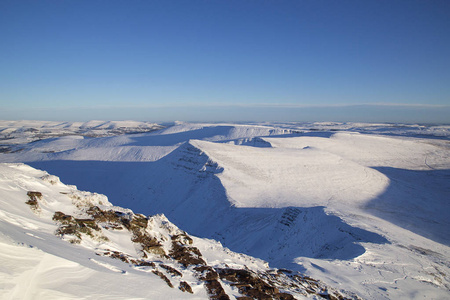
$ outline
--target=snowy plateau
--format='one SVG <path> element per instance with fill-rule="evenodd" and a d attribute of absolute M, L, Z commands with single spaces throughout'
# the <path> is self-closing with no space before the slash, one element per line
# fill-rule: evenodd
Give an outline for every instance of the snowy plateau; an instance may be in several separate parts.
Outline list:
<path fill-rule="evenodd" d="M 0 121 L 0 299 L 450 299 L 450 125 L 428 125 L 344 123 L 276 123 L 210 124 L 177 122 L 169 124 L 129 121 L 52 122 L 36 121 Z"/>

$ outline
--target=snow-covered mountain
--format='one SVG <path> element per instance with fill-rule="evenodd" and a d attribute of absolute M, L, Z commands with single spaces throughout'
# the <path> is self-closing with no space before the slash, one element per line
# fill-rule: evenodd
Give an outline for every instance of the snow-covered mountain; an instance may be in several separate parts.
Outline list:
<path fill-rule="evenodd" d="M 56 175 L 66 183 L 75 184 L 82 189 L 106 194 L 113 205 L 130 208 L 137 213 L 152 215 L 162 214 L 189 234 L 218 241 L 230 250 L 267 261 L 272 267 L 300 272 L 338 290 L 349 291 L 367 299 L 445 298 L 450 295 L 449 271 L 450 243 L 450 141 L 450 127 L 394 124 L 318 123 L 214 124 L 194 124 L 177 122 L 157 131 L 130 135 L 125 134 L 97 137 L 70 135 L 44 139 L 30 143 L 16 143 L 13 150 L 0 154 L 0 162 L 23 162 Z"/>
<path fill-rule="evenodd" d="M 149 122 L 127 121 L 98 121 L 80 122 L 28 121 L 4 121 L 0 120 L 0 151 L 5 152 L 17 151 L 21 148 L 16 148 L 11 146 L 55 137 L 68 136 L 74 136 L 97 137 L 119 135 L 124 134 L 149 132 L 164 128 L 161 125 Z"/>
<path fill-rule="evenodd" d="M 264 261 L 230 251 L 216 241 L 192 237 L 174 225 L 163 215 L 145 216 L 111 204 L 105 195 L 79 191 L 75 187 L 62 184 L 58 177 L 22 164 L 0 164 L 0 221 L 2 230 L 0 237 L 0 260 L 2 267 L 0 271 L 0 298 L 5 299 L 93 299 L 233 299 L 237 298 L 282 299 L 327 297 L 332 299 L 357 298 L 354 294 L 337 291 L 312 278 L 287 270 L 270 269 Z"/>

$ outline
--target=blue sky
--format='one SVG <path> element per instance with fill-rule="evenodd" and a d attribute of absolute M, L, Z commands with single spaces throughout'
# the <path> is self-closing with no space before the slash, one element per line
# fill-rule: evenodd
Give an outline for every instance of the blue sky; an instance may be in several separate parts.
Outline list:
<path fill-rule="evenodd" d="M 324 121 L 450 122 L 450 1 L 398 1 L 394 0 L 360 1 L 266 1 L 260 0 L 184 1 L 45 1 L 2 0 L 0 6 L 0 119 L 44 119 L 48 120 L 131 119 L 158 121 L 184 120 L 189 121 Z"/>

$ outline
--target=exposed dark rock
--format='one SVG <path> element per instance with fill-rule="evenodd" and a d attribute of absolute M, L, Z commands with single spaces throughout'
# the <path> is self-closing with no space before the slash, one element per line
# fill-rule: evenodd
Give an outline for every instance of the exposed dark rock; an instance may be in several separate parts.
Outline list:
<path fill-rule="evenodd" d="M 149 235 L 147 231 L 148 222 L 148 218 L 143 215 L 139 214 L 133 214 L 131 219 L 126 218 L 122 216 L 120 219 L 122 223 L 132 234 L 132 241 L 141 245 L 144 258 L 147 257 L 146 252 L 160 256 L 167 257 L 161 243 L 155 238 Z"/>
<path fill-rule="evenodd" d="M 139 214 L 133 214 L 130 220 L 125 218 L 122 218 L 122 222 L 127 229 L 133 232 L 138 231 L 145 230 L 147 227 L 148 223 L 148 219 L 146 216 Z"/>
<path fill-rule="evenodd" d="M 222 286 L 218 280 L 209 280 L 205 281 L 205 286 L 210 298 L 211 299 L 224 300 L 228 300 L 230 299 L 228 295 L 225 292 Z"/>
<path fill-rule="evenodd" d="M 62 212 L 58 211 L 56 212 L 55 212 L 52 219 L 61 223 L 62 224 L 68 224 L 75 223 L 75 218 L 70 215 L 67 215 Z"/>
<path fill-rule="evenodd" d="M 274 299 L 281 300 L 295 300 L 295 299 L 291 294 L 285 293 L 278 293 L 274 295 Z"/>
<path fill-rule="evenodd" d="M 150 261 L 146 261 L 141 259 L 135 259 L 124 253 L 118 251 L 108 250 L 110 251 L 98 252 L 97 251 L 96 255 L 103 256 L 112 257 L 110 258 L 118 259 L 126 263 L 137 266 L 146 266 L 154 268 L 156 267 L 155 263 Z"/>
<path fill-rule="evenodd" d="M 89 219 L 75 219 L 77 223 L 80 227 L 84 227 L 85 226 L 97 231 L 101 229 L 100 228 L 97 224 L 95 220 Z"/>
<path fill-rule="evenodd" d="M 211 267 L 209 266 L 198 266 L 193 269 L 200 273 L 196 276 L 200 279 L 205 281 L 208 280 L 217 280 L 219 277 L 218 273 Z"/>
<path fill-rule="evenodd" d="M 150 253 L 155 254 L 162 256 L 166 256 L 166 254 L 160 242 L 155 238 L 150 236 L 148 233 L 139 231 L 135 231 L 134 230 L 133 235 L 131 240 L 135 243 L 137 243 L 141 245 L 142 249 L 142 251 L 146 251 Z"/>
<path fill-rule="evenodd" d="M 99 223 L 106 229 L 111 229 L 118 230 L 123 229 L 123 227 L 127 228 L 132 234 L 131 240 L 135 243 L 140 244 L 142 253 L 144 257 L 148 257 L 145 252 L 165 257 L 167 256 L 160 242 L 149 234 L 147 230 L 148 223 L 148 219 L 146 216 L 139 214 L 125 214 L 110 210 L 105 211 L 96 206 L 92 206 L 85 212 L 93 217 L 94 222 Z"/>
<path fill-rule="evenodd" d="M 193 243 L 193 241 L 191 237 L 184 232 L 184 233 L 172 236 L 172 240 L 178 241 L 179 242 L 184 245 L 192 245 Z"/>
<path fill-rule="evenodd" d="M 130 233 L 130 239 L 141 248 L 141 258 L 137 258 L 118 251 L 108 250 L 99 250 L 101 255 L 113 258 L 136 267 L 150 267 L 152 272 L 166 282 L 169 287 L 174 286 L 166 274 L 177 282 L 183 274 L 180 270 L 180 264 L 186 269 L 182 272 L 194 272 L 194 276 L 204 284 L 210 299 L 230 299 L 223 288 L 223 284 L 234 287 L 243 296 L 236 298 L 241 300 L 254 299 L 266 299 L 289 300 L 295 299 L 291 293 L 296 294 L 311 295 L 316 298 L 320 297 L 325 299 L 338 300 L 347 299 L 338 292 L 328 288 L 318 281 L 298 273 L 283 269 L 255 272 L 248 269 L 214 268 L 206 263 L 199 249 L 193 245 L 193 239 L 185 232 L 171 236 L 171 247 L 167 256 L 162 242 L 168 240 L 163 236 L 155 235 L 149 225 L 149 218 L 143 215 L 111 210 L 103 210 L 97 206 L 84 206 L 77 206 L 82 212 L 87 214 L 89 218 L 76 218 L 61 212 L 55 212 L 52 219 L 60 224 L 56 233 L 62 236 L 71 235 L 77 237 L 70 242 L 80 242 L 83 234 L 87 235 L 93 238 L 106 238 L 101 235 L 101 228 L 114 230 L 126 228 Z M 288 227 L 294 221 L 299 212 L 293 209 L 287 209 L 282 218 L 282 223 Z M 176 263 L 172 266 L 165 265 L 161 261 L 153 262 L 147 254 L 155 254 L 166 259 L 173 259 Z M 38 203 L 42 196 L 40 192 L 28 192 L 30 206 Z M 192 287 L 186 281 L 180 281 L 178 287 L 181 291 L 193 293 Z M 164 273 L 157 269 L 157 265 L 166 271 Z"/>
<path fill-rule="evenodd" d="M 201 265 L 194 268 L 195 271 L 197 271 L 196 277 L 204 282 L 208 293 L 211 299 L 229 299 L 228 295 L 225 292 L 222 286 L 219 281 L 219 276 L 215 269 L 209 266 L 205 265 Z"/>
<path fill-rule="evenodd" d="M 186 234 L 176 235 L 172 236 L 172 248 L 170 252 L 169 251 L 169 256 L 176 260 L 185 267 L 192 265 L 206 265 L 205 261 L 202 258 L 201 252 L 195 247 L 187 246 L 187 244 L 192 244 L 192 239 Z"/>
<path fill-rule="evenodd" d="M 301 212 L 301 210 L 297 208 L 291 207 L 287 207 L 289 208 L 286 208 L 282 216 L 281 217 L 280 223 L 288 227 L 290 227 L 294 225 L 296 220 L 298 216 Z"/>
<path fill-rule="evenodd" d="M 184 292 L 188 292 L 192 294 L 193 292 L 191 287 L 188 283 L 184 281 L 180 281 L 179 288 L 180 290 Z"/>
<path fill-rule="evenodd" d="M 29 198 L 29 200 L 24 203 L 28 204 L 33 211 L 36 212 L 40 210 L 38 199 L 42 199 L 42 193 L 33 191 L 28 191 L 27 194 Z"/>
<path fill-rule="evenodd" d="M 122 225 L 122 221 L 119 214 L 117 212 L 110 210 L 105 211 L 96 206 L 92 206 L 85 212 L 92 216 L 94 220 L 99 223 L 104 223 L 104 227 L 107 229 L 114 229 L 119 230 L 123 229 Z"/>
<path fill-rule="evenodd" d="M 27 194 L 31 200 L 43 199 L 42 198 L 42 193 L 40 192 L 31 191 L 27 192 Z"/>
<path fill-rule="evenodd" d="M 109 253 L 106 255 L 112 258 L 117 259 L 118 259 L 124 262 L 129 264 L 130 262 L 128 255 L 126 255 L 123 253 L 117 251 L 113 251 Z"/>
<path fill-rule="evenodd" d="M 137 266 L 144 266 L 155 267 L 155 263 L 142 260 L 133 260 L 133 263 Z"/>
<path fill-rule="evenodd" d="M 170 281 L 163 273 L 157 270 L 153 270 L 152 272 L 156 275 L 160 277 L 162 279 L 167 283 L 169 287 L 173 288 L 173 284 Z"/>
<path fill-rule="evenodd" d="M 54 213 L 52 220 L 62 223 L 61 224 L 55 233 L 62 236 L 67 235 L 74 235 L 79 240 L 73 242 L 79 242 L 81 239 L 81 234 L 85 234 L 94 239 L 94 235 L 92 230 L 96 231 L 100 231 L 100 228 L 94 220 L 90 219 L 79 219 L 72 217 L 74 216 L 64 214 L 63 212 L 58 211 Z M 103 236 L 99 236 L 104 241 L 109 240 Z"/>
<path fill-rule="evenodd" d="M 319 296 L 325 299 L 341 300 L 350 299 L 360 299 L 358 296 L 354 295 L 347 297 L 342 294 L 336 290 L 330 289 L 322 283 L 314 279 L 307 276 L 303 276 L 299 274 L 293 274 L 293 272 L 288 270 L 278 270 L 276 274 L 272 273 L 265 273 L 265 278 L 272 281 L 276 285 L 286 290 L 293 290 L 304 293 Z M 286 295 L 283 295 L 284 298 L 279 299 L 293 299 Z M 278 294 L 278 298 L 282 296 Z M 279 294 L 285 294 L 284 292 Z"/>
<path fill-rule="evenodd" d="M 166 270 L 166 271 L 174 276 L 178 276 L 182 277 L 182 273 L 175 269 L 175 268 L 162 264 L 161 263 L 160 267 Z"/>
<path fill-rule="evenodd" d="M 294 299 L 291 295 L 284 293 L 280 293 L 279 288 L 275 284 L 267 282 L 262 279 L 260 275 L 254 272 L 248 270 L 242 269 L 236 269 L 226 268 L 224 269 L 216 269 L 221 279 L 229 281 L 233 283 L 232 286 L 237 287 L 239 292 L 244 295 L 253 299 Z"/>

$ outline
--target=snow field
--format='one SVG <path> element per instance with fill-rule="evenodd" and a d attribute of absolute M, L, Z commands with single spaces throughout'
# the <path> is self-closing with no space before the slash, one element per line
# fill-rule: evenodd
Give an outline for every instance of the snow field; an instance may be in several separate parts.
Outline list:
<path fill-rule="evenodd" d="M 262 124 L 252 125 L 216 124 L 192 124 L 179 122 L 160 131 L 142 134 L 97 138 L 58 138 L 24 145 L 21 152 L 1 154 L 0 162 L 25 161 L 59 176 L 68 182 L 89 190 L 105 193 L 112 203 L 150 214 L 163 213 L 173 222 L 190 233 L 217 240 L 230 249 L 266 260 L 274 267 L 293 268 L 333 286 L 354 292 L 366 299 L 446 299 L 450 293 L 449 268 L 450 189 L 448 183 L 450 164 L 449 142 L 445 139 L 417 138 L 420 132 L 436 136 L 448 136 L 448 127 L 397 127 L 384 124 Z M 12 206 L 2 212 L 1 219 L 28 230 L 20 239 L 38 240 L 40 230 L 54 228 L 36 221 L 27 222 L 32 212 L 24 216 Z M 208 260 L 218 263 L 227 259 L 216 251 L 220 245 L 201 241 L 202 252 L 210 249 Z M 127 245 L 119 234 L 108 236 L 116 247 L 131 252 L 132 245 Z M 7 187 L 14 184 L 1 185 L 6 196 L 12 193 Z M 41 183 L 37 182 L 35 187 L 45 191 Z M 92 264 L 99 268 L 104 261 Z M 123 270 L 114 265 L 110 269 Z"/>

